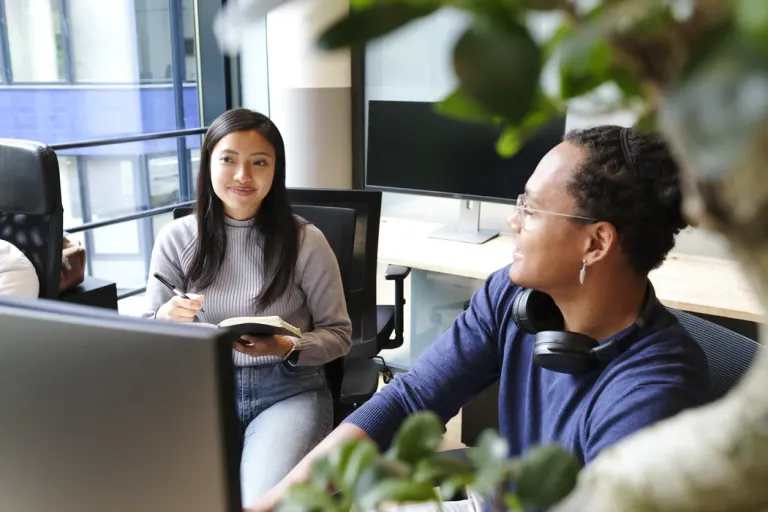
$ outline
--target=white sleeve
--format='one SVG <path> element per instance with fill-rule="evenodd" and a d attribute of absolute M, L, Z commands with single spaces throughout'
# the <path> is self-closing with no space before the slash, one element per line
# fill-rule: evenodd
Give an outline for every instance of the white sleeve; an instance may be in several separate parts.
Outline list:
<path fill-rule="evenodd" d="M 37 274 L 34 267 L 30 261 L 17 247 L 6 241 L 0 239 L 0 295 L 10 295 L 23 298 L 37 298 L 39 295 L 39 282 Z"/>

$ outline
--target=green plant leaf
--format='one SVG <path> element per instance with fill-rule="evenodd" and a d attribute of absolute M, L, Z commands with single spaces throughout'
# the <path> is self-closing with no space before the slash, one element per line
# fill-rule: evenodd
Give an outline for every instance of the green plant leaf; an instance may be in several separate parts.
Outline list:
<path fill-rule="evenodd" d="M 336 481 L 335 473 L 330 460 L 326 455 L 318 458 L 313 462 L 312 467 L 311 485 L 317 488 L 324 489 L 328 489 L 332 482 Z"/>
<path fill-rule="evenodd" d="M 315 487 L 310 484 L 297 484 L 290 487 L 280 504 L 279 510 L 282 512 L 315 511 L 321 511 L 323 512 L 336 509 L 336 504 L 326 490 Z"/>
<path fill-rule="evenodd" d="M 367 469 L 375 465 L 379 456 L 377 447 L 371 442 L 367 440 L 360 440 L 354 447 L 347 459 L 344 467 L 340 468 L 342 476 L 340 484 L 345 492 L 350 492 L 353 488 L 358 477 Z"/>
<path fill-rule="evenodd" d="M 370 8 L 376 4 L 376 0 L 350 0 L 350 8 L 355 11 L 360 10 L 364 10 Z"/>
<path fill-rule="evenodd" d="M 621 2 L 601 3 L 588 14 L 585 21 L 571 29 L 562 28 L 566 35 L 555 34 L 560 40 L 547 43 L 547 48 L 559 61 L 560 94 L 562 99 L 568 99 L 584 95 L 606 82 L 613 81 L 623 90 L 625 97 L 643 96 L 638 80 L 633 71 L 634 62 L 618 61 L 610 42 L 612 37 L 617 35 L 626 37 L 630 34 L 635 38 L 644 40 L 656 34 L 663 38 L 663 33 L 673 21 L 669 7 L 665 0 L 626 0 Z"/>
<path fill-rule="evenodd" d="M 445 98 L 436 104 L 434 108 L 437 113 L 445 117 L 465 122 L 486 123 L 496 123 L 500 120 L 478 102 L 469 96 L 460 88 L 458 88 Z"/>
<path fill-rule="evenodd" d="M 324 30 L 318 40 L 319 47 L 329 50 L 366 42 L 389 33 L 416 19 L 430 14 L 440 7 L 440 2 L 424 0 L 417 3 L 411 3 L 391 2 L 375 4 L 367 8 L 353 10 L 344 18 L 336 22 Z"/>
<path fill-rule="evenodd" d="M 440 498 L 445 501 L 453 499 L 459 491 L 469 486 L 472 486 L 475 482 L 475 477 L 473 473 L 472 475 L 463 475 L 453 476 L 445 479 L 439 487 L 440 494 Z"/>
<path fill-rule="evenodd" d="M 506 479 L 505 466 L 508 456 L 508 443 L 496 432 L 490 429 L 481 432 L 476 448 L 469 449 L 469 456 L 476 467 L 476 479 L 473 486 L 481 495 L 488 496 L 495 492 L 497 487 Z"/>
<path fill-rule="evenodd" d="M 647 132 L 658 132 L 659 128 L 658 121 L 658 117 L 654 111 L 651 111 L 641 116 L 636 122 L 633 126 L 633 129 L 640 131 Z"/>
<path fill-rule="evenodd" d="M 546 508 L 551 506 L 560 501 L 572 491 L 576 484 L 578 474 L 581 468 L 580 463 L 568 452 L 555 444 L 536 446 L 528 451 L 521 460 L 517 482 L 517 491 L 520 501 L 526 506 Z"/>
<path fill-rule="evenodd" d="M 611 79 L 611 71 L 613 64 L 613 51 L 608 41 L 603 39 L 581 38 L 576 37 L 562 46 L 562 52 L 560 56 L 560 94 L 562 99 L 568 99 L 584 95 L 603 83 Z"/>
<path fill-rule="evenodd" d="M 509 512 L 524 512 L 523 506 L 520 501 L 516 494 L 508 493 L 503 496 L 504 503 L 507 508 Z"/>
<path fill-rule="evenodd" d="M 434 489 L 430 484 L 424 483 L 417 483 L 407 479 L 388 479 L 382 481 L 373 487 L 363 498 L 360 503 L 362 510 L 373 510 L 383 503 L 389 503 L 394 504 L 408 502 L 418 502 L 437 501 L 438 497 Z"/>
<path fill-rule="evenodd" d="M 748 40 L 754 44 L 764 52 L 768 52 L 768 3 L 764 0 L 736 0 L 735 5 L 735 21 L 738 28 L 745 37 Z"/>
<path fill-rule="evenodd" d="M 521 0 L 521 3 L 524 8 L 532 10 L 544 11 L 555 10 L 561 8 L 563 4 L 563 0 Z"/>
<path fill-rule="evenodd" d="M 429 483 L 433 485 L 438 485 L 446 478 L 458 476 L 472 476 L 474 473 L 473 468 L 470 462 L 459 458 L 446 455 L 436 454 L 434 457 L 426 458 L 419 461 L 413 473 L 412 479 L 417 482 Z"/>
<path fill-rule="evenodd" d="M 573 23 L 570 20 L 564 19 L 547 42 L 543 46 L 543 54 L 546 60 L 547 59 L 551 58 L 556 52 L 565 39 L 573 33 L 574 27 Z"/>
<path fill-rule="evenodd" d="M 543 94 L 539 94 L 535 107 L 525 118 L 520 124 L 507 126 L 499 137 L 496 143 L 496 149 L 498 154 L 503 157 L 507 158 L 515 155 L 530 137 L 534 135 L 558 111 L 557 107 Z"/>
<path fill-rule="evenodd" d="M 445 428 L 442 422 L 436 414 L 429 412 L 420 412 L 411 416 L 406 420 L 398 431 L 391 447 L 387 454 L 388 458 L 405 462 L 409 464 L 414 464 L 423 458 L 433 454 L 441 443 Z"/>
<path fill-rule="evenodd" d="M 464 91 L 487 109 L 502 116 L 513 125 L 520 122 L 530 111 L 539 88 L 539 80 L 542 63 L 542 56 L 539 48 L 523 25 L 507 23 L 503 26 L 488 22 L 478 21 L 468 28 L 459 39 L 453 51 L 453 66 Z"/>

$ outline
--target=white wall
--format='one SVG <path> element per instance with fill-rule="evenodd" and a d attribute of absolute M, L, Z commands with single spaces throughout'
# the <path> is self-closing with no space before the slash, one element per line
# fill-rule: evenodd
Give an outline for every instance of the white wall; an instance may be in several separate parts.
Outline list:
<path fill-rule="evenodd" d="M 249 43 L 241 55 L 242 98 L 243 106 L 264 112 L 268 108 L 268 113 L 281 131 L 286 144 L 287 182 L 289 187 L 351 188 L 351 80 L 349 51 L 342 51 L 330 53 L 317 50 L 314 42 L 320 30 L 348 9 L 347 0 L 294 0 L 269 13 L 266 19 L 252 25 L 248 37 Z"/>

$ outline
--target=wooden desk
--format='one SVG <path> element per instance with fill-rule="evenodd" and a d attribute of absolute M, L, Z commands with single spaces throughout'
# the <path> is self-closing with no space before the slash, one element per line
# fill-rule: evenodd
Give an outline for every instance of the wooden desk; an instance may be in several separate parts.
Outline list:
<path fill-rule="evenodd" d="M 661 268 L 651 272 L 650 277 L 659 299 L 667 306 L 691 312 L 754 322 L 764 321 L 763 309 L 736 261 L 677 253 L 671 253 Z M 441 225 L 427 222 L 389 218 L 383 218 L 380 229 L 378 259 L 382 263 L 401 265 L 423 270 L 484 280 L 488 275 L 510 263 L 513 246 L 510 235 L 502 235 L 481 245 L 433 239 L 427 236 Z"/>

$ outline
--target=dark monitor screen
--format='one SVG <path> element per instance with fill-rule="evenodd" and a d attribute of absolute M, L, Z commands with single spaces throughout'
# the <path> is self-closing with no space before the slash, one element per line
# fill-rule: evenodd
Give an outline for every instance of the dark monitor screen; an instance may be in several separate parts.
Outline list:
<path fill-rule="evenodd" d="M 496 202 L 513 202 L 524 190 L 525 184 L 543 156 L 563 140 L 566 119 L 560 117 L 552 119 L 511 158 L 501 158 L 494 147 L 502 129 L 495 126 L 453 120 L 435 112 L 433 102 L 369 101 L 366 186 L 374 189 L 463 198 L 488 200 Z"/>
<path fill-rule="evenodd" d="M 129 318 L 107 310 L 47 300 L 24 300 L 1 296 L 0 301 L 0 495 L 0 511 L 31 512 L 54 510 L 64 512 L 126 512 L 143 511 L 228 512 L 243 511 L 239 481 L 240 446 L 239 425 L 236 415 L 231 341 L 220 331 L 173 323 Z"/>

